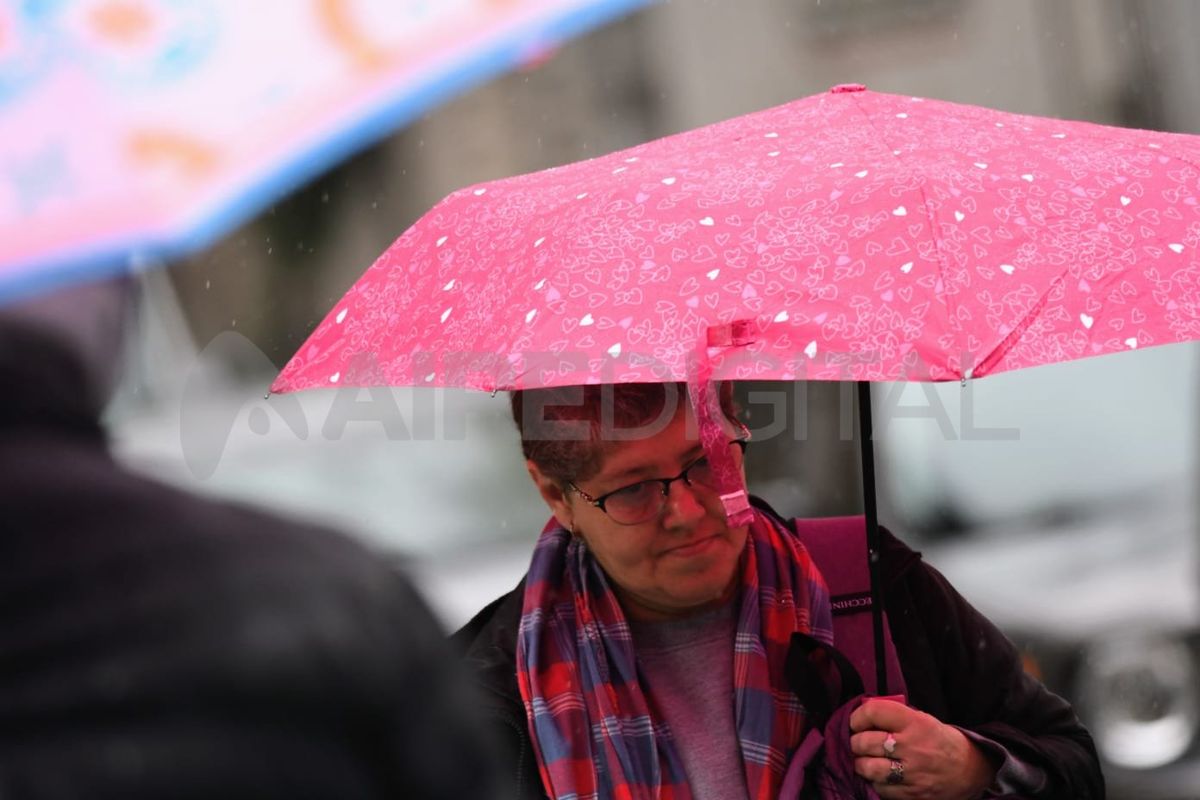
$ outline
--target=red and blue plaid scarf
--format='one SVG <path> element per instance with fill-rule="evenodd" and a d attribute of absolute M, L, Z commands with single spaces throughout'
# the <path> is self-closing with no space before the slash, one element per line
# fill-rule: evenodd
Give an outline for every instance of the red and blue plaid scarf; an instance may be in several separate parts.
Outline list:
<path fill-rule="evenodd" d="M 527 578 L 517 648 L 517 674 L 544 786 L 554 800 L 688 800 L 692 794 L 667 723 L 656 717 L 641 685 L 630 627 L 605 575 L 582 541 L 552 521 L 539 537 Z M 756 510 L 742 559 L 742 579 L 734 650 L 735 718 L 751 800 L 776 800 L 786 766 L 804 731 L 804 714 L 782 675 L 791 633 L 803 632 L 831 644 L 832 620 L 828 589 L 805 549 L 793 533 Z"/>

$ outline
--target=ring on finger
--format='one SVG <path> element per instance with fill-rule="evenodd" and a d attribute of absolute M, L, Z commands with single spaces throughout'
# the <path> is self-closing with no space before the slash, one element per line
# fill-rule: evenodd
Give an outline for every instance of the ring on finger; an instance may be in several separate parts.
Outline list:
<path fill-rule="evenodd" d="M 895 757 L 895 751 L 897 742 L 893 734 L 889 732 L 886 736 L 882 745 L 884 754 L 887 758 L 891 759 Z"/>
<path fill-rule="evenodd" d="M 901 760 L 891 759 L 889 771 L 885 781 L 888 785 L 898 785 L 903 783 L 904 779 L 904 766 Z"/>

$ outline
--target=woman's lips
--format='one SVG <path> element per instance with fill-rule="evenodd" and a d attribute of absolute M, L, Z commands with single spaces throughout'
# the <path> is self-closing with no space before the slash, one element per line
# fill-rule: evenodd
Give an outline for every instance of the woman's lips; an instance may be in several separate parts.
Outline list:
<path fill-rule="evenodd" d="M 720 537 L 718 534 L 713 534 L 670 549 L 666 551 L 665 555 L 680 557 L 690 557 L 704 552 L 716 543 Z"/>

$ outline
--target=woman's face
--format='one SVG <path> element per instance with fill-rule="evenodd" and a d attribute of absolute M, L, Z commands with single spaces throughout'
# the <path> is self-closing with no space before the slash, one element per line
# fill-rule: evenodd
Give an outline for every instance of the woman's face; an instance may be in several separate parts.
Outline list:
<path fill-rule="evenodd" d="M 609 577 L 627 614 L 638 619 L 658 619 L 689 614 L 725 601 L 731 594 L 747 533 L 745 527 L 729 528 L 717 492 L 698 484 L 689 485 L 681 480 L 672 483 L 663 511 L 654 519 L 634 525 L 617 524 L 607 513 L 591 504 L 574 491 L 563 491 L 529 462 L 531 475 L 562 526 L 576 531 Z M 705 454 L 699 440 L 687 436 L 689 412 L 682 409 L 668 426 L 655 435 L 622 443 L 608 454 L 599 473 L 577 486 L 594 498 L 643 480 L 673 477 Z M 732 449 L 740 460 L 740 449 Z"/>

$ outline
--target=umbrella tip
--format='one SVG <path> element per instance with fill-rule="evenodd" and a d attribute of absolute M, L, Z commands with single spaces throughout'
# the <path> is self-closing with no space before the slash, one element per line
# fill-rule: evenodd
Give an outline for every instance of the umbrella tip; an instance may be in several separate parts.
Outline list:
<path fill-rule="evenodd" d="M 865 91 L 867 87 L 863 84 L 859 83 L 847 83 L 845 84 L 839 84 L 830 88 L 829 92 L 834 94 L 839 93 L 848 93 Z"/>

